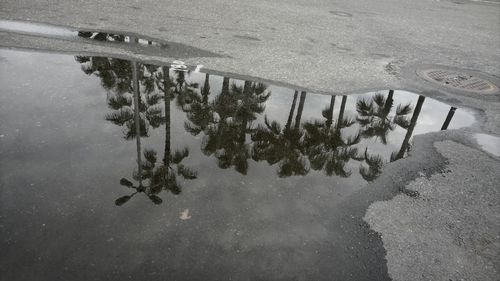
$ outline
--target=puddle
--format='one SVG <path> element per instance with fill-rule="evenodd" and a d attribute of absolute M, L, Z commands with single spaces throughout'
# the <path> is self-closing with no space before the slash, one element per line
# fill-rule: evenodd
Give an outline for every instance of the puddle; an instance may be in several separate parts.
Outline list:
<path fill-rule="evenodd" d="M 41 24 L 36 24 L 28 22 L 20 21 L 0 20 L 0 31 L 14 32 L 19 33 L 35 35 L 42 35 L 58 37 L 74 37 L 78 35 L 78 32 L 66 28 L 49 25 Z"/>
<path fill-rule="evenodd" d="M 89 266 L 87 280 L 108 275 L 110 269 L 136 274 L 137 264 L 146 264 L 160 276 L 176 276 L 180 279 L 197 276 L 217 276 L 221 279 L 265 276 L 269 279 L 291 279 L 307 272 L 305 279 L 319 280 L 321 276 L 340 276 L 345 261 L 334 258 L 344 252 L 336 243 L 342 225 L 333 225 L 328 222 L 339 214 L 334 207 L 353 192 L 361 189 L 384 172 L 384 164 L 404 158 L 411 149 L 412 136 L 429 132 L 472 125 L 475 119 L 470 113 L 435 100 L 404 91 L 385 91 L 345 96 L 328 96 L 199 72 L 179 71 L 170 68 L 104 57 L 72 56 L 0 50 L 0 85 L 0 166 L 2 250 L 7 267 L 13 268 L 45 261 L 58 268 L 67 268 L 70 277 L 80 270 L 83 257 L 95 257 L 101 265 Z M 29 254 L 41 247 L 44 255 Z M 167 266 L 161 261 L 172 261 Z"/>
<path fill-rule="evenodd" d="M 165 41 L 145 36 L 132 33 L 107 31 L 101 30 L 78 29 L 26 21 L 0 20 L 0 32 L 5 32 L 67 40 L 79 42 L 86 41 L 95 44 L 107 44 L 114 47 L 129 48 L 136 52 L 158 56 L 191 57 L 197 56 L 200 57 L 219 57 L 220 55 L 210 52 L 178 43 Z"/>
<path fill-rule="evenodd" d="M 474 136 L 479 145 L 486 151 L 489 153 L 498 157 L 500 157 L 500 138 L 491 135 L 485 134 L 475 134 Z"/>
<path fill-rule="evenodd" d="M 92 40 L 104 42 L 137 43 L 143 45 L 147 45 L 159 47 L 167 47 L 167 42 L 162 43 L 155 41 L 152 39 L 141 38 L 137 36 L 124 34 L 108 33 L 101 31 L 79 30 L 75 30 L 70 28 L 51 25 L 47 24 L 35 23 L 23 21 L 0 20 L 0 31 L 4 31 L 24 34 L 54 37 L 56 38 L 60 37 L 67 38 L 78 38 L 76 37 Z"/>

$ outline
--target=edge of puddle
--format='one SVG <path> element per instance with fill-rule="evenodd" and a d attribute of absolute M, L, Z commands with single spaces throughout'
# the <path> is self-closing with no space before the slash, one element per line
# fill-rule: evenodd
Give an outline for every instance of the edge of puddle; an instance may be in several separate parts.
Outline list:
<path fill-rule="evenodd" d="M 134 51 L 139 50 L 153 50 L 152 46 L 140 44 L 136 45 L 129 42 L 123 42 L 101 41 L 78 36 L 78 32 L 84 32 L 103 33 L 121 35 L 159 43 L 178 49 L 185 49 L 194 54 L 187 55 L 184 57 L 208 57 L 231 58 L 229 56 L 213 52 L 178 42 L 170 41 L 154 37 L 133 32 L 113 30 L 108 30 L 101 28 L 82 28 L 82 29 L 69 25 L 67 26 L 57 25 L 49 23 L 26 20 L 8 19 L 0 19 L 0 21 L 10 22 L 22 24 L 35 25 L 33 26 L 39 25 L 43 27 L 59 29 L 69 32 L 75 32 L 74 36 L 53 35 L 41 33 L 11 30 L 7 29 L 0 29 L 0 32 L 12 35 L 30 36 L 31 37 L 65 41 L 77 43 L 85 43 L 91 45 L 112 47 L 118 49 Z M 155 56 L 152 54 L 148 54 L 145 52 L 142 54 L 149 56 Z"/>
<path fill-rule="evenodd" d="M 345 210 L 346 215 L 338 219 L 341 221 L 333 221 L 327 223 L 336 223 L 349 222 L 342 225 L 346 226 L 344 232 L 347 239 L 353 242 L 345 245 L 354 247 L 353 252 L 370 250 L 383 256 L 383 260 L 372 261 L 372 264 L 380 264 L 387 271 L 386 251 L 378 234 L 364 221 L 364 217 L 370 205 L 375 202 L 390 200 L 403 191 L 405 186 L 410 182 L 423 175 L 429 177 L 444 170 L 447 164 L 447 159 L 437 151 L 434 143 L 446 140 L 451 140 L 473 148 L 478 149 L 478 144 L 466 133 L 471 126 L 455 130 L 438 131 L 415 136 L 413 141 L 414 147 L 407 157 L 399 160 L 397 165 L 391 164 L 384 167 L 384 172 L 379 178 L 362 189 L 348 196 L 337 208 Z M 55 51 L 22 47 L 1 47 L 2 49 L 28 51 L 66 55 L 85 55 L 107 57 L 129 60 L 139 60 L 144 63 L 149 63 L 157 65 L 170 65 L 169 62 L 151 59 L 143 59 L 125 54 L 114 54 L 90 52 Z M 310 90 L 305 88 L 289 84 L 256 77 L 241 75 L 204 68 L 200 72 L 223 76 L 227 75 L 235 79 L 248 80 L 265 83 L 301 91 L 306 91 L 316 94 L 333 95 L 338 93 Z M 358 89 L 341 95 L 347 95 L 378 91 L 374 88 L 365 91 Z M 461 109 L 467 110 L 471 109 L 472 113 L 476 118 L 475 125 L 481 120 L 478 115 L 478 111 L 468 107 L 460 106 Z M 427 96 L 424 91 L 413 90 L 409 88 L 404 90 Z M 431 97 L 431 98 L 447 104 L 454 103 L 443 101 L 442 97 Z M 351 238 L 347 235 L 354 230 L 354 234 Z M 374 256 L 366 256 L 370 261 Z M 190 65 L 190 69 L 195 68 Z"/>
<path fill-rule="evenodd" d="M 37 52 L 57 55 L 88 56 L 110 57 L 124 60 L 139 61 L 146 64 L 152 64 L 160 66 L 172 65 L 172 62 L 177 59 L 174 57 L 166 57 L 143 55 L 147 58 L 138 57 L 143 54 L 134 54 L 114 53 L 90 51 L 82 51 L 84 52 L 73 51 L 51 50 L 39 48 L 12 46 L 5 46 L 0 41 L 0 49 L 28 52 Z M 325 95 L 329 96 L 334 95 L 351 95 L 388 90 L 388 88 L 378 87 L 373 88 L 365 87 L 359 87 L 343 93 L 331 91 L 325 91 L 308 88 L 289 83 L 267 79 L 249 75 L 244 75 L 231 72 L 221 71 L 209 68 L 203 66 L 199 72 L 222 76 L 227 76 L 239 80 L 249 80 L 254 82 L 268 84 L 280 87 L 288 88 L 292 90 L 309 92 L 315 94 Z M 467 111 L 474 116 L 475 122 L 468 127 L 461 128 L 461 130 L 471 128 L 475 125 L 483 126 L 487 119 L 484 110 L 470 106 L 466 106 L 458 102 L 449 99 L 447 94 L 437 90 L 430 91 L 409 85 L 409 87 L 396 87 L 391 90 L 398 91 L 407 91 L 418 95 L 422 95 L 446 104 Z M 188 69 L 192 70 L 197 69 L 195 65 L 187 64 Z"/>

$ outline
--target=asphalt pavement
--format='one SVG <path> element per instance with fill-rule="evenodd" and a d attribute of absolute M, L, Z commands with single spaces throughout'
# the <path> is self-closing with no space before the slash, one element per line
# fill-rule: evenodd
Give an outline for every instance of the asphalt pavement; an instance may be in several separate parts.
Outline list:
<path fill-rule="evenodd" d="M 383 175 L 361 194 L 354 195 L 345 208 L 355 210 L 365 231 L 378 233 L 383 243 L 385 258 L 377 261 L 392 280 L 497 280 L 500 273 L 500 224 L 499 157 L 484 150 L 475 137 L 477 133 L 500 137 L 500 94 L 477 94 L 454 90 L 425 81 L 416 75 L 416 70 L 432 67 L 462 69 L 481 76 L 499 85 L 500 73 L 500 1 L 390 0 L 297 1 L 219 1 L 162 1 L 158 0 L 138 1 L 87 1 L 5 0 L 0 3 L 0 19 L 39 22 L 82 29 L 134 33 L 175 43 L 171 53 L 162 56 L 111 46 L 0 31 L 0 46 L 10 48 L 24 48 L 55 52 L 103 54 L 163 62 L 181 59 L 191 65 L 202 65 L 209 70 L 237 75 L 327 94 L 343 94 L 360 93 L 381 89 L 401 89 L 419 93 L 475 113 L 477 123 L 467 128 L 415 137 L 415 152 L 407 158 L 386 166 Z M 493 138 L 488 145 L 498 148 Z"/>

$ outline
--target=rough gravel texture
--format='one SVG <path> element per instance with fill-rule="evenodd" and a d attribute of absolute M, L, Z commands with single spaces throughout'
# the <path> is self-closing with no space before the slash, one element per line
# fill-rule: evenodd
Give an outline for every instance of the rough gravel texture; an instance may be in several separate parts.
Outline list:
<path fill-rule="evenodd" d="M 419 177 L 405 187 L 418 193 L 417 198 L 401 194 L 388 201 L 376 202 L 369 207 L 365 219 L 373 229 L 380 233 L 387 253 L 389 275 L 395 280 L 498 280 L 500 265 L 499 255 L 500 251 L 500 190 L 498 186 L 500 166 L 500 161 L 461 144 L 451 141 L 435 142 L 436 150 L 450 160 L 443 172 L 434 174 L 429 178 Z M 472 166 L 465 163 L 478 163 Z"/>

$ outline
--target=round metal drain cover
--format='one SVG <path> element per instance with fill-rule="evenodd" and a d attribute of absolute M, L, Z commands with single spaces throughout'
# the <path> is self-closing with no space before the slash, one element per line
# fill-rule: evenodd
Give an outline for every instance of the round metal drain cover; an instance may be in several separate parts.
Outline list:
<path fill-rule="evenodd" d="M 499 91 L 498 87 L 491 82 L 481 78 L 465 73 L 457 71 L 442 69 L 427 69 L 416 72 L 417 74 L 426 80 L 436 83 L 449 88 L 470 92 L 476 93 L 491 94 Z"/>

